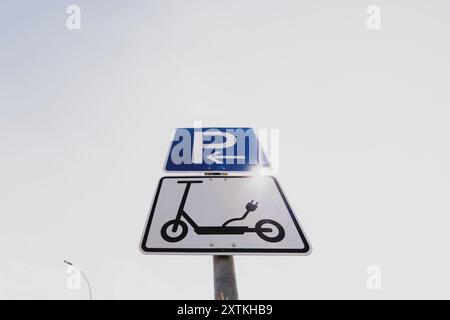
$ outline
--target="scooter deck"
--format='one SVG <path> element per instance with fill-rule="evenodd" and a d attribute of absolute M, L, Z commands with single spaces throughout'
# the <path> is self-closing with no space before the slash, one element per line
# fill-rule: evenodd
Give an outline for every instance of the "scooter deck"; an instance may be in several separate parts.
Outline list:
<path fill-rule="evenodd" d="M 256 228 L 251 228 L 244 226 L 228 226 L 224 227 L 220 226 L 202 226 L 194 229 L 195 232 L 200 235 L 201 234 L 243 234 L 247 232 L 256 232 Z M 270 232 L 273 230 L 270 228 L 261 228 L 262 233 L 263 232 Z"/>

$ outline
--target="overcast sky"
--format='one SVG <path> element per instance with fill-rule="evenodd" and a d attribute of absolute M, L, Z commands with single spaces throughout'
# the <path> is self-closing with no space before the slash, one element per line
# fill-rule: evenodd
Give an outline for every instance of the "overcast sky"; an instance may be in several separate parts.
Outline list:
<path fill-rule="evenodd" d="M 448 1 L 204 1 L 41 1 L 1 0 L 0 11 L 0 298 L 87 299 L 87 287 L 68 291 L 65 258 L 81 266 L 92 283 L 94 298 L 213 299 L 212 258 L 208 256 L 143 256 L 139 250 L 139 243 L 158 179 L 163 176 L 162 167 L 173 129 L 192 126 L 194 120 L 201 120 L 205 126 L 244 126 L 279 129 L 281 142 L 280 169 L 277 175 L 314 248 L 310 257 L 237 257 L 235 261 L 240 298 L 449 298 L 450 188 L 449 108 L 450 58 L 450 5 Z M 81 30 L 66 29 L 66 7 L 73 3 L 81 7 Z M 375 2 L 381 9 L 381 30 L 368 30 L 366 8 Z M 381 290 L 368 290 L 366 268 L 374 264 L 381 269 Z"/>

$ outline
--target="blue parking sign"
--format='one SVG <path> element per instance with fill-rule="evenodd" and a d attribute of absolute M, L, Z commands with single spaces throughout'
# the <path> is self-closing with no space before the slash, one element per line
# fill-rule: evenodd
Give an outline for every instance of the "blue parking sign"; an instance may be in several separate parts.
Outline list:
<path fill-rule="evenodd" d="M 177 128 L 168 153 L 165 168 L 166 171 L 193 171 L 197 172 L 250 171 L 263 167 L 269 167 L 269 163 L 259 144 L 256 134 L 252 128 Z"/>

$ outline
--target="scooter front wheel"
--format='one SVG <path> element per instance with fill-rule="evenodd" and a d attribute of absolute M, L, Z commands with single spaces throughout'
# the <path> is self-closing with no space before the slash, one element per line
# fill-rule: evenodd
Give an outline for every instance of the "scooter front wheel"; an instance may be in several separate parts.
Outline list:
<path fill-rule="evenodd" d="M 270 242 L 278 242 L 284 239 L 285 235 L 285 231 L 283 227 L 277 222 L 273 220 L 269 219 L 265 219 L 258 221 L 255 226 L 255 229 L 258 236 L 264 240 Z M 268 227 L 273 229 L 277 229 L 278 231 L 275 236 L 274 236 L 263 229 L 269 228 Z"/>
<path fill-rule="evenodd" d="M 177 242 L 182 240 L 186 236 L 188 232 L 188 228 L 187 224 L 183 221 L 180 220 L 178 221 L 174 219 L 167 222 L 162 226 L 161 231 L 161 235 L 163 239 L 169 242 Z M 172 233 L 172 229 L 175 223 L 179 223 L 176 231 Z M 179 231 L 181 228 L 181 232 Z"/>

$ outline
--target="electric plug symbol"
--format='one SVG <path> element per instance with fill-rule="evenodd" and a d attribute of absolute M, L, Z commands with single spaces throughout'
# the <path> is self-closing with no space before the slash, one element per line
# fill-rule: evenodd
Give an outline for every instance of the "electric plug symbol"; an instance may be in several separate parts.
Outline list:
<path fill-rule="evenodd" d="M 251 212 L 256 210 L 258 206 L 258 202 L 254 203 L 252 202 L 255 200 L 251 200 L 251 202 L 248 202 L 245 207 L 248 212 Z"/>

